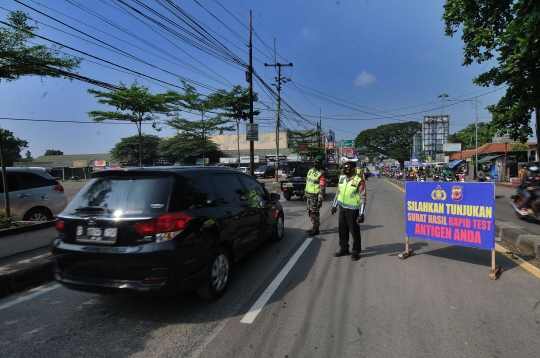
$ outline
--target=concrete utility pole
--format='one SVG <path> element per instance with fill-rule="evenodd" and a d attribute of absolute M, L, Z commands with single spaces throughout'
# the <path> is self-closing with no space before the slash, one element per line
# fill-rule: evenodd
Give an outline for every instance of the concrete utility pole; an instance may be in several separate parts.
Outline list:
<path fill-rule="evenodd" d="M 282 81 L 285 83 L 291 79 L 285 77 L 281 77 L 281 67 L 288 66 L 293 66 L 293 63 L 285 64 L 278 63 L 270 64 L 264 63 L 265 67 L 266 66 L 278 67 L 278 76 L 275 78 L 277 83 L 276 85 L 278 94 L 277 103 L 276 131 L 276 161 L 275 174 L 276 182 L 279 181 L 279 138 L 280 116 L 280 97 L 281 85 Z"/>
<path fill-rule="evenodd" d="M 249 123 L 253 125 L 253 78 L 252 55 L 252 12 L 250 9 L 250 27 L 249 50 L 249 70 L 248 68 L 249 76 L 248 74 L 249 80 L 250 105 L 249 119 Z M 253 177 L 254 174 L 254 141 L 250 139 L 250 172 Z"/>

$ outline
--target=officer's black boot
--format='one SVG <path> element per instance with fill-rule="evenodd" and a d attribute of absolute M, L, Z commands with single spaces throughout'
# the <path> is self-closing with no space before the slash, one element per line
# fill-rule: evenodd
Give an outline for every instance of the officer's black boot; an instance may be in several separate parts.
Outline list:
<path fill-rule="evenodd" d="M 320 233 L 318 227 L 313 227 L 312 229 L 307 231 L 308 234 L 311 235 L 318 235 Z"/>

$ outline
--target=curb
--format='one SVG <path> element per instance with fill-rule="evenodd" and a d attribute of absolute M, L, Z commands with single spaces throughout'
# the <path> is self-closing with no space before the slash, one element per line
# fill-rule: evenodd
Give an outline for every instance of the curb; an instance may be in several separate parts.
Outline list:
<path fill-rule="evenodd" d="M 23 291 L 50 281 L 54 279 L 52 258 L 51 254 L 45 254 L 2 267 L 0 273 L 0 298 L 5 297 L 14 293 Z"/>
<path fill-rule="evenodd" d="M 495 220 L 495 237 L 501 239 L 501 240 L 517 246 L 537 258 L 540 258 L 540 235 L 536 235 L 526 234 L 521 230 L 508 223 Z M 405 189 L 405 183 L 394 179 L 387 179 Z M 496 185 L 511 187 L 515 187 L 512 183 L 497 183 Z"/>

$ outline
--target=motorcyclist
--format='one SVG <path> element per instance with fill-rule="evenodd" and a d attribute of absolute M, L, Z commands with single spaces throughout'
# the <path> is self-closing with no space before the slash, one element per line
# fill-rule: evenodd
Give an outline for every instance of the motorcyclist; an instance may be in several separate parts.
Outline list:
<path fill-rule="evenodd" d="M 487 167 L 486 165 L 482 165 L 481 168 L 482 169 L 478 171 L 477 176 L 479 182 L 484 182 L 486 181 L 487 173 Z"/>
<path fill-rule="evenodd" d="M 527 209 L 529 209 L 530 203 L 533 198 L 534 193 L 534 189 L 540 186 L 540 178 L 538 177 L 539 173 L 539 168 L 537 163 L 531 163 L 528 165 L 528 169 L 523 176 L 521 183 L 518 189 L 518 194 L 523 196 L 524 199 L 518 207 L 522 214 L 527 214 Z"/>
<path fill-rule="evenodd" d="M 453 174 L 451 170 L 447 167 L 445 167 L 442 172 L 442 176 L 447 177 L 448 177 L 452 178 Z"/>

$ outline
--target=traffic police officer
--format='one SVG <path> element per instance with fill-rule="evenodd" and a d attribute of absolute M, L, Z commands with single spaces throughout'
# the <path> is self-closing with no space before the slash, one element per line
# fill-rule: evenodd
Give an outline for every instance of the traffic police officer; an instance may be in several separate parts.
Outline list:
<path fill-rule="evenodd" d="M 312 225 L 312 229 L 306 231 L 310 235 L 319 235 L 320 217 L 320 210 L 325 192 L 325 174 L 322 163 L 322 156 L 317 156 L 314 160 L 314 167 L 308 171 L 304 196 L 303 198 L 307 201 L 307 208 Z"/>
<path fill-rule="evenodd" d="M 334 257 L 339 257 L 349 255 L 349 233 L 353 236 L 353 241 L 351 258 L 354 262 L 360 259 L 361 245 L 361 237 L 359 224 L 364 222 L 364 212 L 366 201 L 366 188 L 365 181 L 355 173 L 356 162 L 346 162 L 343 168 L 343 174 L 339 177 L 338 188 L 331 211 L 334 216 L 336 213 L 339 204 L 339 242 L 340 250 L 334 253 Z"/>

